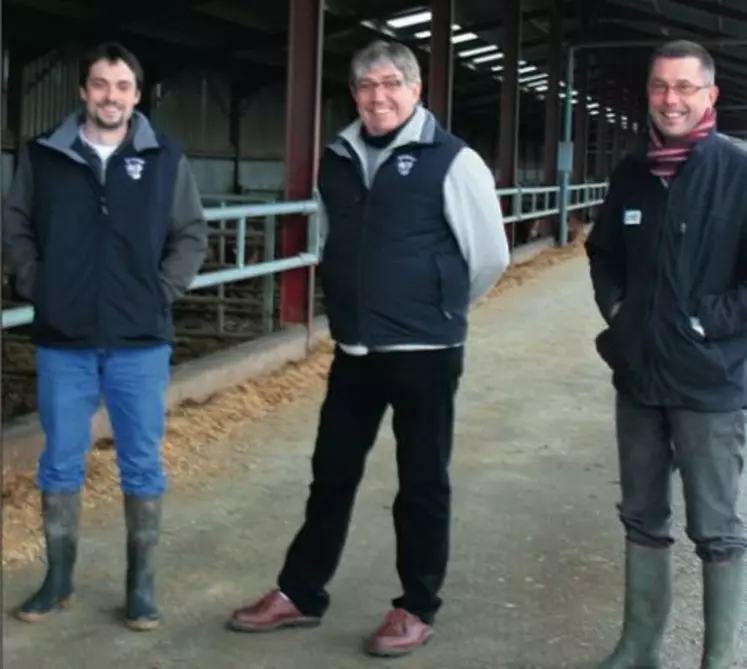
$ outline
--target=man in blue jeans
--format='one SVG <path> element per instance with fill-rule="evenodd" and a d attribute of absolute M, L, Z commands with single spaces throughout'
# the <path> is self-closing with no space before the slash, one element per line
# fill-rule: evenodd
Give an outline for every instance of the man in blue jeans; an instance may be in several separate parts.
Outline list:
<path fill-rule="evenodd" d="M 207 229 L 194 176 L 177 142 L 154 132 L 146 117 L 133 110 L 141 95 L 144 71 L 135 56 L 119 45 L 110 43 L 94 48 L 81 62 L 80 91 L 84 109 L 69 116 L 55 129 L 30 141 L 20 150 L 14 181 L 7 197 L 4 218 L 5 256 L 16 279 L 18 293 L 32 302 L 35 310 L 33 329 L 38 376 L 37 407 L 47 442 L 37 467 L 47 552 L 47 573 L 41 588 L 16 612 L 20 619 L 33 623 L 70 604 L 76 555 L 80 497 L 91 438 L 91 421 L 103 396 L 113 429 L 125 509 L 127 532 L 126 623 L 134 630 L 157 628 L 160 618 L 154 597 L 153 551 L 158 539 L 162 498 L 166 485 L 160 450 L 165 427 L 165 404 L 173 331 L 171 303 L 187 289 L 201 266 L 207 247 Z"/>

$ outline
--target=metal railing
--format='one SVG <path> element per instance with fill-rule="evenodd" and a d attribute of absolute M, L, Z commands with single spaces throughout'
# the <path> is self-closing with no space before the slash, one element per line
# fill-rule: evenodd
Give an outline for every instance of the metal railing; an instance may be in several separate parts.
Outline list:
<path fill-rule="evenodd" d="M 559 186 L 541 186 L 524 187 L 518 186 L 513 188 L 499 189 L 497 192 L 500 197 L 512 197 L 512 203 L 510 211 L 504 218 L 505 224 L 559 215 L 560 209 L 558 198 L 560 190 Z M 603 202 L 607 187 L 607 182 L 601 183 L 590 183 L 574 185 L 570 187 L 572 203 L 568 210 L 590 208 L 599 205 Z"/>
<path fill-rule="evenodd" d="M 608 186 L 606 181 L 601 183 L 593 183 L 573 185 L 569 187 L 570 195 L 570 201 L 568 209 L 570 211 L 598 206 L 602 204 L 606 195 Z"/>
<path fill-rule="evenodd" d="M 224 285 L 264 276 L 263 301 L 263 320 L 266 326 L 271 323 L 274 313 L 274 275 L 291 270 L 308 268 L 310 273 L 309 290 L 309 318 L 313 317 L 314 283 L 314 269 L 320 258 L 320 234 L 317 202 L 313 200 L 291 202 L 270 202 L 246 205 L 230 205 L 211 207 L 204 210 L 206 220 L 218 224 L 211 226 L 210 236 L 218 238 L 218 263 L 222 266 L 226 264 L 228 238 L 235 238 L 235 261 L 232 267 L 200 273 L 190 286 L 190 290 L 218 287 L 218 330 L 222 332 L 224 315 L 222 304 Z M 511 209 L 504 217 L 505 224 L 555 216 L 559 214 L 558 186 L 520 187 L 500 189 L 496 192 L 500 198 L 511 198 Z M 294 256 L 279 259 L 274 257 L 277 216 L 298 215 L 307 217 L 307 250 Z M 571 185 L 569 211 L 597 206 L 602 203 L 607 186 L 606 182 Z M 262 262 L 246 262 L 247 222 L 252 219 L 263 219 L 264 257 Z M 26 305 L 2 310 L 2 330 L 30 324 L 33 320 L 33 306 Z M 227 196 L 222 203 L 236 200 L 246 196 L 233 197 Z"/>

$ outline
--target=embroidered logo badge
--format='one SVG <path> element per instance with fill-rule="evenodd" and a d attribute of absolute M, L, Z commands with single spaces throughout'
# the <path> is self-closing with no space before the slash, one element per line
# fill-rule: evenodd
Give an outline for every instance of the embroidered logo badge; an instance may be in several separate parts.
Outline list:
<path fill-rule="evenodd" d="M 405 176 L 409 175 L 413 168 L 416 162 L 416 158 L 412 155 L 408 154 L 402 154 L 397 157 L 397 168 L 400 175 Z"/>
<path fill-rule="evenodd" d="M 125 158 L 125 168 L 128 175 L 132 180 L 138 180 L 141 178 L 145 163 L 143 159 L 135 157 Z"/>

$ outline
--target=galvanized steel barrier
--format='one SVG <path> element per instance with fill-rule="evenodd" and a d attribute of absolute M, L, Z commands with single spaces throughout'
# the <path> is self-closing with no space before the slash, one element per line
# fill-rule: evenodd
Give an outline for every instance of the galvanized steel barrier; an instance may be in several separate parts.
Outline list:
<path fill-rule="evenodd" d="M 265 277 L 263 301 L 263 320 L 271 322 L 273 317 L 274 291 L 273 278 L 276 274 L 295 269 L 309 268 L 309 311 L 313 311 L 314 285 L 314 268 L 320 260 L 320 232 L 317 201 L 313 200 L 289 202 L 263 202 L 252 204 L 227 204 L 253 198 L 242 196 L 205 196 L 202 202 L 216 202 L 219 206 L 205 208 L 205 220 L 218 224 L 211 226 L 210 235 L 218 237 L 219 263 L 226 264 L 226 238 L 234 237 L 236 257 L 232 267 L 198 274 L 189 290 L 218 286 L 220 300 L 224 285 L 258 277 Z M 497 193 L 502 198 L 512 198 L 510 211 L 504 218 L 505 224 L 556 216 L 560 211 L 558 199 L 559 187 L 555 186 L 501 188 Z M 302 215 L 307 217 L 308 246 L 305 251 L 294 256 L 280 259 L 274 257 L 277 216 Z M 569 211 L 594 207 L 602 203 L 607 187 L 607 182 L 574 185 L 570 187 Z M 264 261 L 247 264 L 245 255 L 248 219 L 264 219 Z M 7 329 L 30 324 L 33 320 L 33 306 L 26 305 L 2 310 L 2 328 Z M 218 319 L 218 330 L 222 331 L 223 314 L 219 302 Z"/>

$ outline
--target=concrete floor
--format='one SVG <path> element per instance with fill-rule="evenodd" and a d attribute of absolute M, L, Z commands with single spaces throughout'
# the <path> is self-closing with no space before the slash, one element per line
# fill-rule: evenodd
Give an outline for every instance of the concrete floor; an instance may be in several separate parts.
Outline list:
<path fill-rule="evenodd" d="M 331 586 L 332 606 L 321 628 L 242 636 L 224 629 L 229 611 L 271 587 L 288 542 L 299 525 L 304 503 L 319 397 L 282 410 L 263 423 L 239 430 L 232 438 L 247 441 L 246 456 L 234 463 L 233 472 L 201 488 L 178 487 L 169 495 L 160 560 L 159 594 L 166 625 L 150 635 L 128 632 L 117 621 L 122 598 L 123 534 L 121 519 L 85 527 L 77 578 L 78 596 L 75 609 L 34 627 L 4 617 L 3 667 L 46 669 L 194 669 L 240 667 L 284 669 L 306 664 L 320 668 L 387 666 L 436 669 L 502 668 L 507 669 L 590 668 L 614 645 L 620 623 L 622 583 L 622 535 L 614 512 L 618 494 L 609 374 L 594 352 L 593 337 L 601 325 L 591 298 L 584 259 L 580 258 L 550 269 L 536 280 L 485 305 L 474 313 L 466 375 L 461 392 L 453 473 L 455 497 L 452 559 L 435 641 L 416 655 L 394 661 L 370 659 L 359 652 L 363 636 L 378 624 L 392 597 L 398 595 L 390 511 L 396 482 L 390 429 L 387 425 L 369 462 L 343 563 Z M 678 524 L 676 599 L 665 650 L 667 669 L 697 668 L 701 632 L 698 565 Z M 43 570 L 37 566 L 4 579 L 5 607 L 14 605 L 37 584 Z M 738 667 L 747 669 L 747 628 Z"/>

